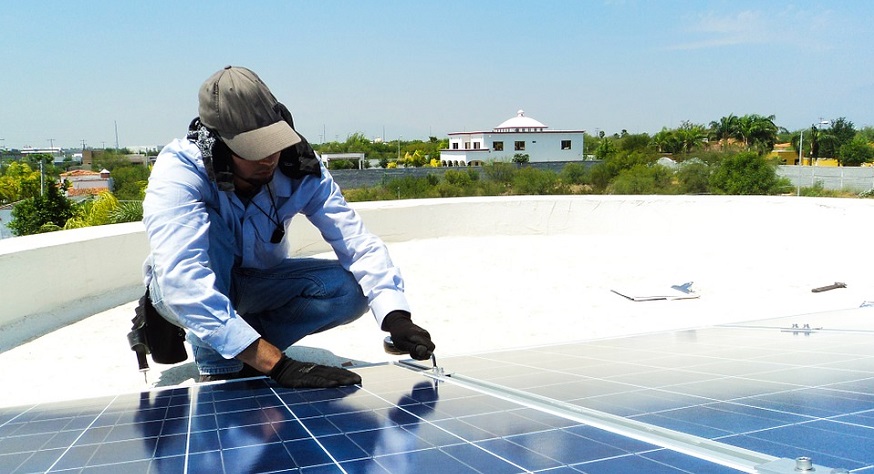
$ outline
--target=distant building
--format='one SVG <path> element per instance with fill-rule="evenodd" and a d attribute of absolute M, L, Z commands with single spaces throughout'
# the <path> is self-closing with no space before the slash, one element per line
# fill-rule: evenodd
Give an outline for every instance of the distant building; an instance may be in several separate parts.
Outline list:
<path fill-rule="evenodd" d="M 363 169 L 366 167 L 373 167 L 378 166 L 380 160 L 367 160 L 365 157 L 365 153 L 324 153 L 320 155 L 326 167 L 329 167 L 330 162 L 336 160 L 344 160 L 354 162 L 356 167 L 359 169 Z"/>
<path fill-rule="evenodd" d="M 101 156 L 105 153 L 105 150 L 99 149 L 87 149 L 82 151 L 82 155 L 81 162 L 83 166 L 90 166 L 94 164 L 95 160 L 99 160 Z M 139 164 L 144 165 L 154 163 L 155 156 L 149 156 L 138 153 L 135 153 L 122 155 L 130 164 Z"/>
<path fill-rule="evenodd" d="M 70 185 L 66 191 L 66 196 L 71 198 L 76 197 L 84 197 L 97 195 L 104 191 L 112 191 L 112 181 L 109 170 L 104 169 L 100 172 L 84 170 L 74 170 L 60 174 L 60 178 L 61 182 L 66 182 Z"/>
<path fill-rule="evenodd" d="M 530 117 L 526 117 L 523 110 L 519 110 L 516 116 L 505 121 L 490 131 L 477 131 L 449 133 L 449 148 L 441 151 L 441 161 L 443 166 L 461 166 L 480 165 L 489 161 L 511 161 L 516 154 L 528 155 L 529 162 L 555 162 L 576 161 L 583 160 L 584 130 L 549 130 L 546 125 Z"/>
<path fill-rule="evenodd" d="M 54 156 L 59 155 L 63 155 L 61 147 L 45 147 L 41 148 L 29 147 L 25 147 L 20 150 L 21 155 L 42 154 L 46 154 Z"/>

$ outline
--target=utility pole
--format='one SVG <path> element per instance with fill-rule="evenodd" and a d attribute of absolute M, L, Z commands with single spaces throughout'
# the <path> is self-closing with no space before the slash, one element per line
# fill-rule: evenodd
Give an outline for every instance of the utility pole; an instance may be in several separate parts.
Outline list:
<path fill-rule="evenodd" d="M 117 121 L 115 121 L 115 128 L 116 150 L 120 149 L 119 148 L 118 132 Z"/>
<path fill-rule="evenodd" d="M 40 195 L 44 197 L 45 191 L 44 166 L 44 160 L 40 158 L 39 162 L 40 166 Z M 53 162 L 55 156 L 53 143 L 54 139 L 51 138 L 47 140 L 50 142 L 50 150 Z"/>

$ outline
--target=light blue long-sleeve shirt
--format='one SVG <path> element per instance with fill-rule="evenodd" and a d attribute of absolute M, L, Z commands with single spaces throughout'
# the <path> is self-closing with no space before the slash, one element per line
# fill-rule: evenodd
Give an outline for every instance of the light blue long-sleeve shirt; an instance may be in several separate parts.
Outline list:
<path fill-rule="evenodd" d="M 277 170 L 269 186 L 275 200 L 276 216 L 272 213 L 273 204 L 266 185 L 253 197 L 250 205 L 246 207 L 232 191 L 222 191 L 209 179 L 198 147 L 188 140 L 178 139 L 167 145 L 160 153 L 151 174 L 144 204 L 144 221 L 151 251 L 144 265 L 144 283 L 148 286 L 154 278 L 161 289 L 164 305 L 175 314 L 183 325 L 225 357 L 233 358 L 261 336 L 236 313 L 229 298 L 215 288 L 216 277 L 209 265 L 209 208 L 221 216 L 222 225 L 232 229 L 235 240 L 235 258 L 241 268 L 269 269 L 289 257 L 293 235 L 287 234 L 279 244 L 269 242 L 277 226 L 270 218 L 279 219 L 287 229 L 292 218 L 299 213 L 305 215 L 333 248 L 341 265 L 353 274 L 361 287 L 378 324 L 393 310 L 411 311 L 402 289 L 404 285 L 399 269 L 394 266 L 383 241 L 366 230 L 359 216 L 346 202 L 327 169 L 322 166 L 321 177 L 309 176 L 293 180 Z"/>

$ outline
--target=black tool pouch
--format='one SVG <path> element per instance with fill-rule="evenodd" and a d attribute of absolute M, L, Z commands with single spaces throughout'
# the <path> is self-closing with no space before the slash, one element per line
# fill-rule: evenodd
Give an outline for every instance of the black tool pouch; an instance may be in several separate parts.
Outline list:
<path fill-rule="evenodd" d="M 168 321 L 159 314 L 152 305 L 148 290 L 139 301 L 135 316 L 132 320 L 133 326 L 127 337 L 131 350 L 135 351 L 137 356 L 140 370 L 147 370 L 149 366 L 145 355 L 150 354 L 154 363 L 165 364 L 172 364 L 184 361 L 188 358 L 184 345 L 184 330 Z"/>

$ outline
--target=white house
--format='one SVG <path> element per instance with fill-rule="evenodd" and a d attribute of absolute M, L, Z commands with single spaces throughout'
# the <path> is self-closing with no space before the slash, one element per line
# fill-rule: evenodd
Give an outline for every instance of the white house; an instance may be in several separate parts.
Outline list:
<path fill-rule="evenodd" d="M 511 161 L 516 154 L 527 154 L 530 162 L 555 162 L 576 161 L 583 160 L 584 130 L 549 130 L 546 125 L 530 117 L 526 117 L 523 110 L 519 110 L 516 116 L 505 121 L 490 131 L 454 132 L 449 134 L 449 148 L 441 151 L 441 161 L 444 166 L 459 166 L 480 165 L 489 161 Z"/>

